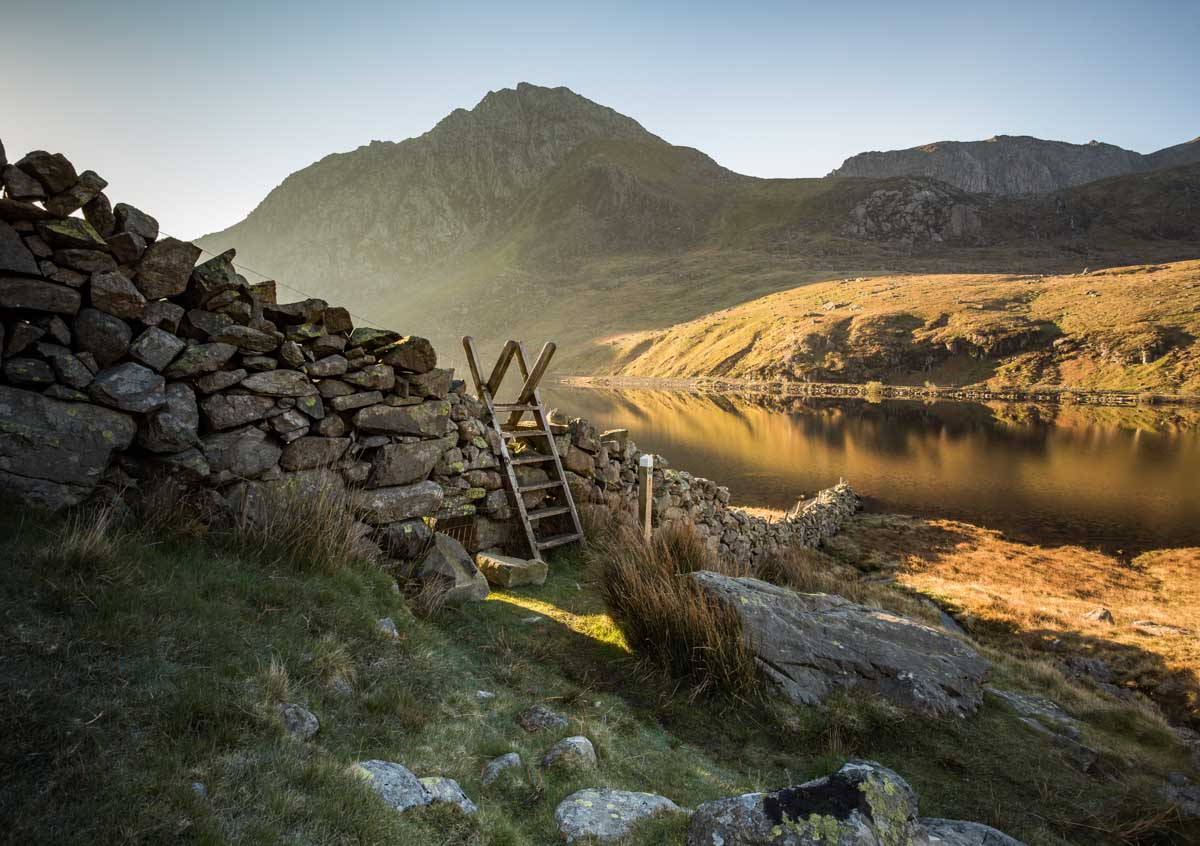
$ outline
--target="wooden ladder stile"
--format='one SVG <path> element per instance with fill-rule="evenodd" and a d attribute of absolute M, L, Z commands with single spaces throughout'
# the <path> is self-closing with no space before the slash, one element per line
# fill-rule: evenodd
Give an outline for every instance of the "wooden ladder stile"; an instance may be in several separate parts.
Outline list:
<path fill-rule="evenodd" d="M 561 463 L 554 437 L 542 403 L 538 386 L 557 347 L 551 341 L 545 344 L 531 371 L 522 342 L 510 340 L 506 342 L 487 380 L 483 380 L 478 354 L 472 337 L 464 336 L 463 344 L 478 397 L 487 409 L 492 426 L 498 434 L 503 476 L 517 511 L 531 556 L 540 558 L 543 551 L 570 543 L 584 540 L 577 509 Z M 514 358 L 524 380 L 517 399 L 510 403 L 496 401 L 497 392 Z M 522 465 L 547 466 L 550 480 L 521 487 L 515 468 Z M 571 528 L 555 536 L 539 537 L 534 525 L 558 517 L 569 517 Z M 514 454 L 509 448 L 509 440 L 543 441 L 546 445 L 545 451 L 524 450 Z M 523 493 L 548 490 L 549 501 L 531 511 L 526 508 Z M 532 416 L 533 427 L 520 425 L 526 413 Z M 500 415 L 508 415 L 502 424 Z"/>

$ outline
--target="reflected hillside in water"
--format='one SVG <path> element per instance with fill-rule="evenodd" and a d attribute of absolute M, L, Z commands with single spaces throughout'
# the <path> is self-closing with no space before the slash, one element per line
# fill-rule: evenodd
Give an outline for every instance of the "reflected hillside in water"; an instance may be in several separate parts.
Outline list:
<path fill-rule="evenodd" d="M 1200 544 L 1200 409 L 1065 407 L 945 402 L 934 403 L 702 394 L 647 390 L 606 390 L 553 386 L 544 390 L 545 402 L 607 428 L 628 428 L 641 447 L 667 456 L 673 465 L 728 484 L 736 503 L 787 509 L 799 497 L 846 478 L 867 498 L 868 508 L 957 519 L 999 529 L 1019 539 L 1129 550 Z"/>

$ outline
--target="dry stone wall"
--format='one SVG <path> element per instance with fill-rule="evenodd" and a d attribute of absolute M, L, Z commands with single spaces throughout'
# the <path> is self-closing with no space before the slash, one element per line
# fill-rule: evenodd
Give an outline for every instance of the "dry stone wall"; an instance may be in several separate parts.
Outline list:
<path fill-rule="evenodd" d="M 109 202 L 105 180 L 91 170 L 79 173 L 64 156 L 37 150 L 10 164 L 0 150 L 0 490 L 55 509 L 81 503 L 103 482 L 119 486 L 164 473 L 207 490 L 227 507 L 243 515 L 261 506 L 271 486 L 291 484 L 348 486 L 363 522 L 386 555 L 409 559 L 428 546 L 431 522 L 474 517 L 476 548 L 502 546 L 512 538 L 513 507 L 500 474 L 498 433 L 488 424 L 483 408 L 438 360 L 431 343 L 419 336 L 358 325 L 347 311 L 316 298 L 279 304 L 273 281 L 251 285 L 237 270 L 232 250 L 198 264 L 200 248 L 161 234 L 156 219 L 132 206 Z M 665 468 L 660 458 L 654 507 L 657 522 L 693 521 L 715 554 L 755 558 L 791 543 L 816 544 L 856 507 L 857 500 L 846 485 L 825 493 L 783 521 L 769 523 L 729 507 L 729 492 L 710 481 Z M 635 501 L 638 448 L 622 431 L 600 434 L 584 420 L 572 420 L 553 427 L 577 499 L 629 510 Z M 525 482 L 543 479 L 545 470 L 520 467 Z M 529 493 L 526 504 L 533 506 L 546 495 Z"/>

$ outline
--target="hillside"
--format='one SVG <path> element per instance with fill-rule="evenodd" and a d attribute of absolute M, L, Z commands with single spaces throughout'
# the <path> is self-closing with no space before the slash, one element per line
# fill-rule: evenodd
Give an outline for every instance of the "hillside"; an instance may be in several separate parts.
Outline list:
<path fill-rule="evenodd" d="M 903 150 L 861 153 L 849 158 L 829 175 L 875 178 L 921 176 L 936 179 L 969 192 L 1003 195 L 1049 193 L 1113 176 L 1200 162 L 1200 146 L 1193 141 L 1145 155 L 1096 141 L 1081 145 L 1022 136 L 999 135 L 982 141 L 943 141 Z"/>
<path fill-rule="evenodd" d="M 508 337 L 559 341 L 559 372 L 600 370 L 609 362 L 601 337 L 664 328 L 767 294 L 822 280 L 886 272 L 1067 272 L 1092 267 L 1195 257 L 1200 247 L 1200 166 L 1116 178 L 1102 196 L 1080 195 L 1093 186 L 1030 199 L 997 198 L 966 192 L 927 178 L 756 179 L 730 172 L 696 149 L 669 144 L 622 115 L 568 91 L 524 84 L 489 94 L 472 110 L 457 110 L 424 135 L 397 143 L 380 142 L 325 158 L 289 177 L 242 222 L 198 241 L 208 251 L 237 247 L 240 263 L 311 294 L 342 303 L 380 325 L 421 324 L 454 364 L 460 335 L 471 333 L 487 348 Z M 1134 231 L 1122 231 L 1131 201 L 1143 223 Z M 1160 202 L 1159 193 L 1172 191 L 1177 203 Z"/>
<path fill-rule="evenodd" d="M 860 277 L 804 286 L 763 298 L 658 332 L 629 334 L 610 340 L 618 374 L 663 377 L 723 376 L 727 378 L 849 382 L 876 380 L 897 384 L 940 384 L 1048 385 L 1200 393 L 1200 260 L 1165 264 L 1132 266 L 1057 276 L 1010 274 L 921 274 Z"/>

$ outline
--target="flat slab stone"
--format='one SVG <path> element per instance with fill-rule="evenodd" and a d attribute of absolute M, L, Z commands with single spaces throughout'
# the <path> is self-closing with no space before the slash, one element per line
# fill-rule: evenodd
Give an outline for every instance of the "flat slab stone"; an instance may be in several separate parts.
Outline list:
<path fill-rule="evenodd" d="M 681 808 L 669 799 L 650 793 L 603 789 L 588 788 L 571 794 L 555 810 L 555 822 L 568 844 L 588 838 L 595 842 L 611 842 L 627 835 L 635 824 L 643 820 L 662 814 L 684 812 Z"/>
<path fill-rule="evenodd" d="M 990 672 L 990 663 L 958 638 L 905 617 L 857 604 L 835 595 L 800 593 L 751 578 L 735 578 L 704 570 L 690 575 L 703 590 L 737 614 L 761 669 L 784 697 L 798 704 L 817 705 L 838 688 L 863 686 L 900 705 L 931 716 L 968 716 L 977 710 L 983 699 L 983 684 Z"/>
<path fill-rule="evenodd" d="M 931 818 L 922 818 L 920 821 L 928 836 L 931 846 L 1025 846 L 1025 844 L 996 829 L 981 823 Z"/>
<path fill-rule="evenodd" d="M 522 559 L 488 551 L 475 554 L 476 565 L 491 585 L 508 588 L 526 585 L 540 586 L 545 583 L 548 571 L 547 563 L 539 559 Z"/>

